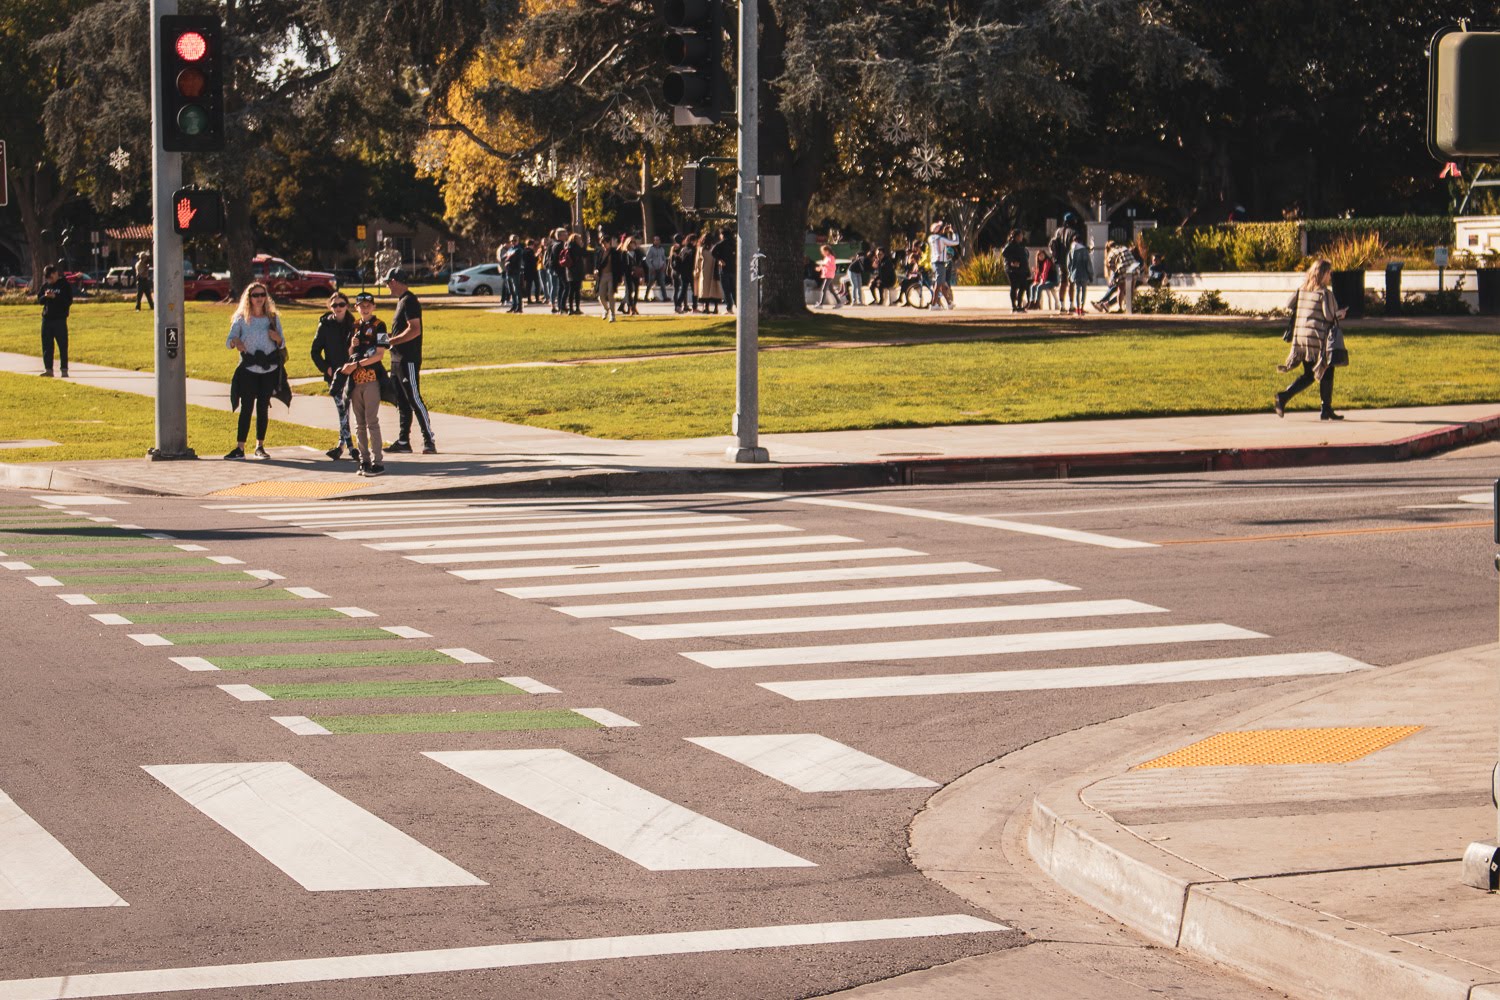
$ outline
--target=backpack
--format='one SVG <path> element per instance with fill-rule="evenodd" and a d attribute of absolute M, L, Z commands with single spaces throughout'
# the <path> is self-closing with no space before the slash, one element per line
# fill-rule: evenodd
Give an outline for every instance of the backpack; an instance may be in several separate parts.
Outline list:
<path fill-rule="evenodd" d="M 1063 229 L 1060 228 L 1053 236 L 1048 245 L 1049 254 L 1054 261 L 1060 262 L 1066 260 L 1068 253 L 1068 247 L 1062 235 Z"/>
<path fill-rule="evenodd" d="M 571 244 L 563 244 L 557 254 L 557 263 L 559 267 L 566 269 L 572 266 L 574 253 Z"/>
<path fill-rule="evenodd" d="M 561 266 L 561 253 L 564 245 L 559 241 L 553 241 L 548 246 L 544 253 L 544 263 L 547 268 L 551 269 L 555 269 Z"/>

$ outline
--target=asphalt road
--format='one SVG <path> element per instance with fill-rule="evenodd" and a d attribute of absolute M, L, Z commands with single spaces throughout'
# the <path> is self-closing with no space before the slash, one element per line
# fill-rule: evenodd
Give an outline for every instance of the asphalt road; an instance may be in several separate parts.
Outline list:
<path fill-rule="evenodd" d="M 1081 726 L 1233 686 L 1281 684 L 1289 676 L 1391 664 L 1495 639 L 1496 587 L 1488 501 L 1500 447 L 1487 445 L 1425 463 L 1252 474 L 1151 477 L 816 494 L 403 503 L 58 499 L 0 492 L 0 642 L 0 998 L 56 995 L 57 984 L 16 981 L 67 975 L 80 996 L 179 990 L 200 997 L 805 997 L 1026 943 L 1001 914 L 979 913 L 915 871 L 905 855 L 907 825 L 936 787 L 1012 750 Z M 171 538 L 76 536 L 125 524 Z"/>

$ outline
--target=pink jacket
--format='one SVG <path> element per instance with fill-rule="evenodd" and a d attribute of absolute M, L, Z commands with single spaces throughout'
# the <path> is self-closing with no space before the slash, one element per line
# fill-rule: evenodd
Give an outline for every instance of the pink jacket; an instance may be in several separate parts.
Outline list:
<path fill-rule="evenodd" d="M 837 259 L 831 254 L 827 254 L 823 256 L 820 268 L 820 275 L 825 280 L 831 280 L 837 278 Z"/>

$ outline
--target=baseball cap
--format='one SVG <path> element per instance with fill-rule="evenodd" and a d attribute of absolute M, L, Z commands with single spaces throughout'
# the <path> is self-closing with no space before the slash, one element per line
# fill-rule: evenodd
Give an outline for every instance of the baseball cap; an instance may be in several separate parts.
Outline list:
<path fill-rule="evenodd" d="M 393 281 L 404 284 L 409 284 L 409 277 L 403 269 L 399 268 L 392 268 L 383 277 L 383 282 L 388 283 Z"/>
<path fill-rule="evenodd" d="M 356 303 L 375 302 L 375 297 L 373 294 L 366 292 L 357 293 L 352 299 Z"/>

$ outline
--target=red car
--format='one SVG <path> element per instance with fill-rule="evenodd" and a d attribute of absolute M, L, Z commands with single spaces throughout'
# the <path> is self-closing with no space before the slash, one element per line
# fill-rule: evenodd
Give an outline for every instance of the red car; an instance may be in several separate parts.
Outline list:
<path fill-rule="evenodd" d="M 327 299 L 338 287 L 337 278 L 330 272 L 301 271 L 279 258 L 260 253 L 251 260 L 255 279 L 266 284 L 273 298 L 280 300 L 300 298 Z"/>

